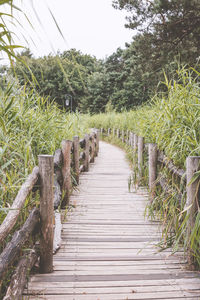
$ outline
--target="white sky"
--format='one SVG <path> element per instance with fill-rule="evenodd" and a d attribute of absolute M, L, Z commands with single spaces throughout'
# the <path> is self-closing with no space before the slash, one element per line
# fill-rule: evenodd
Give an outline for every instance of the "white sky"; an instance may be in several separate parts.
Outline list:
<path fill-rule="evenodd" d="M 25 11 L 34 28 L 34 31 L 21 14 L 16 14 L 16 17 L 23 26 L 19 31 L 20 26 L 17 26 L 17 41 L 22 44 L 29 47 L 31 51 L 36 57 L 46 55 L 57 51 L 58 50 L 63 51 L 71 48 L 75 48 L 83 53 L 93 55 L 99 58 L 104 58 L 116 51 L 118 47 L 125 48 L 125 42 L 131 42 L 134 31 L 123 27 L 126 22 L 125 17 L 127 14 L 126 12 L 117 10 L 112 7 L 112 0 L 26 0 L 16 0 L 15 3 Z M 65 40 L 61 36 L 49 11 L 50 8 L 64 36 Z M 29 41 L 27 45 L 22 39 L 22 33 Z M 31 1 L 37 13 L 36 15 L 31 5 Z M 35 45 L 30 40 L 34 41 Z"/>

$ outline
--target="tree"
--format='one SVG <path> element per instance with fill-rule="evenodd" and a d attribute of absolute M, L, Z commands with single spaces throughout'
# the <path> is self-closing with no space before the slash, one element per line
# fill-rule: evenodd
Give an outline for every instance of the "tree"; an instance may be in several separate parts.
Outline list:
<path fill-rule="evenodd" d="M 39 94 L 43 96 L 49 96 L 51 101 L 56 101 L 60 107 L 65 107 L 66 94 L 71 94 L 73 101 L 73 111 L 80 108 L 82 98 L 88 94 L 87 85 L 87 77 L 94 72 L 96 64 L 96 58 L 89 55 L 85 55 L 74 49 L 53 55 L 51 54 L 40 58 L 33 58 L 29 50 L 23 51 L 16 62 L 15 69 L 14 71 L 21 85 L 34 85 Z"/>
<path fill-rule="evenodd" d="M 139 30 L 140 34 L 151 34 L 151 44 L 153 47 L 153 51 L 157 57 L 160 56 L 166 56 L 168 60 L 172 61 L 177 54 L 181 54 L 181 60 L 190 64 L 195 64 L 198 57 L 199 57 L 200 41 L 199 37 L 200 33 L 200 2 L 197 0 L 113 0 L 113 6 L 118 9 L 125 9 L 130 14 L 127 18 L 128 23 L 126 27 Z"/>

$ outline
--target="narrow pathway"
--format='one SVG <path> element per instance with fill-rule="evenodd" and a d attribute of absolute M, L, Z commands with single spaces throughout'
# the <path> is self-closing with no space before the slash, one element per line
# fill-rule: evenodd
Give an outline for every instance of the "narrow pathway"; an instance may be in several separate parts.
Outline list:
<path fill-rule="evenodd" d="M 61 248 L 54 257 L 54 273 L 45 275 L 39 274 L 31 278 L 28 288 L 28 295 L 23 299 L 86 300 L 155 299 L 200 299 L 200 275 L 194 272 L 190 272 L 185 269 L 184 260 L 181 252 L 172 256 L 169 250 L 158 253 L 155 245 L 160 236 L 159 224 L 144 219 L 144 212 L 146 201 L 148 200 L 146 192 L 140 190 L 136 193 L 128 192 L 128 178 L 131 172 L 123 151 L 111 145 L 101 142 L 99 156 L 91 167 L 89 172 L 82 175 L 80 187 L 71 198 L 71 208 L 64 223 L 62 236 L 63 240 Z"/>

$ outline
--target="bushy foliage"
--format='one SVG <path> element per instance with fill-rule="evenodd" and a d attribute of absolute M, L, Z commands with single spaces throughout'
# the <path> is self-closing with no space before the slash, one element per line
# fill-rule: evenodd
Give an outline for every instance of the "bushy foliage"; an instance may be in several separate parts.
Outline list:
<path fill-rule="evenodd" d="M 72 139 L 73 136 L 78 135 L 81 137 L 86 132 L 87 126 L 85 119 L 78 114 L 67 114 L 59 109 L 56 104 L 49 102 L 47 98 L 40 97 L 32 91 L 25 88 L 19 88 L 19 86 L 10 84 L 5 91 L 0 90 L 0 163 L 1 167 L 0 172 L 0 208 L 5 209 L 11 204 L 17 191 L 23 182 L 27 175 L 31 173 L 32 169 L 37 163 L 37 155 L 42 154 L 53 154 L 56 148 L 60 148 L 61 139 Z"/>
<path fill-rule="evenodd" d="M 49 96 L 51 100 L 56 102 L 61 109 L 64 108 L 69 111 L 71 105 L 68 107 L 64 104 L 68 94 L 72 100 L 72 111 L 80 110 L 82 98 L 83 99 L 88 96 L 87 80 L 88 76 L 96 70 L 96 59 L 89 55 L 85 55 L 74 49 L 53 55 L 51 54 L 40 58 L 33 58 L 29 50 L 25 50 L 19 55 L 15 65 L 15 68 L 11 70 L 17 77 L 21 85 L 26 85 L 34 87 L 41 96 Z"/>

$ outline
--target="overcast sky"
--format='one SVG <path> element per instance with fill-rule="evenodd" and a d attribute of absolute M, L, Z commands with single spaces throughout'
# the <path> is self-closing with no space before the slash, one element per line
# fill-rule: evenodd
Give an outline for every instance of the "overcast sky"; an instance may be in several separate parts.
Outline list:
<path fill-rule="evenodd" d="M 27 0 L 16 0 L 14 2 L 25 11 L 34 28 L 34 31 L 22 15 L 19 12 L 16 17 L 22 25 L 23 29 L 18 26 L 18 32 L 16 40 L 22 43 L 22 35 L 28 39 L 28 45 L 34 55 L 39 56 L 47 55 L 51 52 L 62 51 L 67 50 L 71 48 L 75 48 L 81 52 L 96 56 L 98 58 L 103 58 L 113 53 L 119 47 L 125 48 L 125 42 L 131 42 L 134 31 L 124 28 L 126 12 L 117 10 L 112 7 L 112 0 Z M 53 14 L 63 34 L 64 38 L 61 36 L 51 15 L 50 10 Z M 27 46 L 24 41 L 23 44 Z"/>

